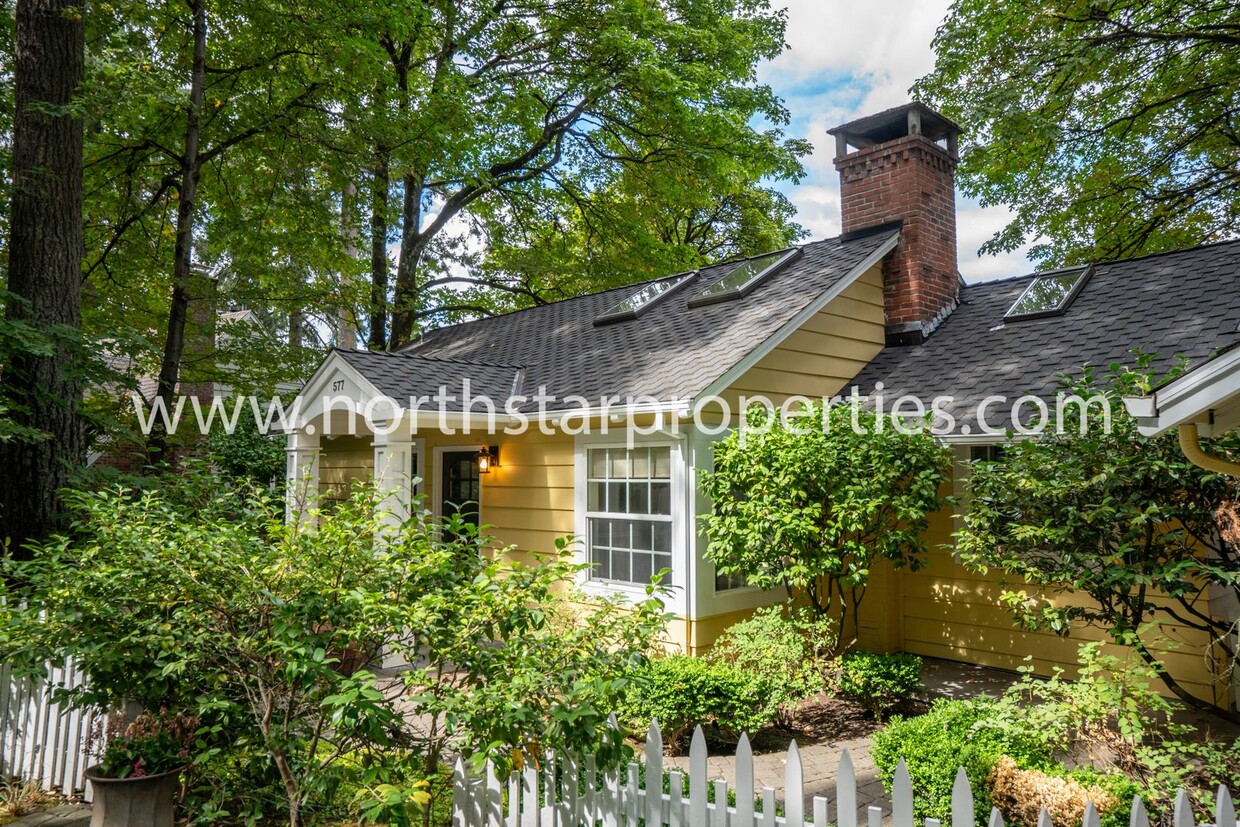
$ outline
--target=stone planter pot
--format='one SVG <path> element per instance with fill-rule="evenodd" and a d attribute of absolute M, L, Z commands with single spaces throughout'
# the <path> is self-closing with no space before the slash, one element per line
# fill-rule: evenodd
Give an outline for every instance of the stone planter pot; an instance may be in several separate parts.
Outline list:
<path fill-rule="evenodd" d="M 85 776 L 91 782 L 93 794 L 91 827 L 173 827 L 175 803 L 180 786 L 182 767 L 162 773 L 135 778 L 116 779 L 98 775 L 97 766 L 86 769 Z"/>

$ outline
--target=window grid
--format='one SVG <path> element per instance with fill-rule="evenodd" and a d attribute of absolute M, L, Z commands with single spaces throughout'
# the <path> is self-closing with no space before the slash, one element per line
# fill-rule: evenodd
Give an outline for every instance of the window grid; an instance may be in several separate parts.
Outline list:
<path fill-rule="evenodd" d="M 671 449 L 665 446 L 629 448 L 595 448 L 587 450 L 587 537 L 588 557 L 594 579 L 643 584 L 648 583 L 654 574 L 671 565 L 672 531 Z"/>

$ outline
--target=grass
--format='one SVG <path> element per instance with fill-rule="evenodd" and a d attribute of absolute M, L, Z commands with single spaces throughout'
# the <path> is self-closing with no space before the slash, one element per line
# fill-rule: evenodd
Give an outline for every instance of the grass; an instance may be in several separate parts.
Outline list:
<path fill-rule="evenodd" d="M 45 810 L 63 803 L 60 797 L 41 788 L 36 782 L 19 779 L 0 780 L 0 825 L 12 823 L 24 816 Z"/>

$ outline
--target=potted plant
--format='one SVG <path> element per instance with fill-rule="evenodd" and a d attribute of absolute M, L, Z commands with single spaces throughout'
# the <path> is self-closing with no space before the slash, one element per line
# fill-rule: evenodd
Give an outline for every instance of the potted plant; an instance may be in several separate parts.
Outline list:
<path fill-rule="evenodd" d="M 118 712 L 108 717 L 106 724 L 106 742 L 100 762 L 84 771 L 93 791 L 91 827 L 125 827 L 130 824 L 154 827 L 172 827 L 181 771 L 189 764 L 189 752 L 199 721 L 190 716 L 162 711 L 158 714 L 143 712 L 127 723 L 125 714 Z"/>

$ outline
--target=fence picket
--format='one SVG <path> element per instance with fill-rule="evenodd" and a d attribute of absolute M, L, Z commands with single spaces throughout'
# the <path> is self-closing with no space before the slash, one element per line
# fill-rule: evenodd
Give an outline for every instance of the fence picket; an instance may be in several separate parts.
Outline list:
<path fill-rule="evenodd" d="M 951 812 L 952 827 L 975 827 L 974 797 L 972 789 L 964 769 L 959 767 L 953 784 Z"/>
<path fill-rule="evenodd" d="M 752 749 L 748 735 L 743 732 L 739 739 L 736 753 L 734 787 L 736 795 L 735 824 L 748 826 L 753 824 L 754 816 L 754 771 Z"/>
<path fill-rule="evenodd" d="M 468 791 L 462 758 L 458 757 L 454 765 L 453 774 L 452 806 L 453 810 L 452 821 L 454 827 L 468 827 L 466 810 L 467 806 L 466 797 Z"/>
<path fill-rule="evenodd" d="M 696 726 L 690 748 L 690 769 L 689 778 L 690 786 L 689 809 L 689 819 L 690 827 L 707 827 L 707 753 L 704 735 L 701 726 Z"/>
<path fill-rule="evenodd" d="M 774 789 L 770 787 L 764 787 L 762 790 L 763 810 L 761 823 L 763 827 L 776 827 L 777 822 L 776 811 L 776 793 Z"/>
<path fill-rule="evenodd" d="M 560 795 L 559 822 L 564 827 L 578 827 L 582 820 L 580 816 L 579 805 L 579 784 L 577 764 L 572 756 L 564 756 L 561 777 L 562 790 Z"/>
<path fill-rule="evenodd" d="M 594 756 L 587 756 L 585 762 L 583 785 L 584 789 L 584 816 L 583 823 L 589 827 L 593 827 L 601 818 L 599 811 L 599 798 L 596 788 L 598 779 L 596 762 Z"/>
<path fill-rule="evenodd" d="M 521 812 L 521 827 L 540 827 L 540 815 L 539 774 L 537 768 L 527 761 L 522 774 L 522 786 L 521 795 L 523 806 Z"/>
<path fill-rule="evenodd" d="M 815 796 L 812 803 L 813 811 L 813 823 L 814 827 L 823 827 L 828 824 L 829 819 L 828 804 L 828 799 L 823 796 Z"/>
<path fill-rule="evenodd" d="M 1004 827 L 1004 820 L 1002 815 L 998 809 L 992 806 L 990 813 L 988 823 L 988 827 Z"/>
<path fill-rule="evenodd" d="M 1177 793 L 1174 805 L 1173 822 L 1174 827 L 1194 827 L 1194 818 L 1192 813 L 1191 804 L 1184 789 L 1180 789 Z"/>
<path fill-rule="evenodd" d="M 509 802 L 506 823 L 507 827 L 519 827 L 520 823 L 521 806 L 521 777 L 519 773 L 514 773 L 509 777 L 508 784 L 508 800 Z"/>
<path fill-rule="evenodd" d="M 653 719 L 648 729 L 646 743 L 646 781 L 645 785 L 646 795 L 645 820 L 647 825 L 662 825 L 661 806 L 662 800 L 663 764 L 663 744 L 657 719 Z"/>
<path fill-rule="evenodd" d="M 609 770 L 604 775 L 604 785 L 600 802 L 602 810 L 602 819 L 604 827 L 618 827 L 621 809 L 619 775 L 617 770 Z"/>
<path fill-rule="evenodd" d="M 898 762 L 892 785 L 892 827 L 914 827 L 913 795 L 910 777 L 905 760 L 901 758 Z"/>
<path fill-rule="evenodd" d="M 486 827 L 499 827 L 503 824 L 502 809 L 502 789 L 492 762 L 486 761 L 486 806 L 485 823 Z"/>
<path fill-rule="evenodd" d="M 559 827 L 557 800 L 557 763 L 552 753 L 547 753 L 544 757 L 542 786 L 544 803 L 540 809 L 541 813 L 541 821 L 544 827 Z"/>
<path fill-rule="evenodd" d="M 623 802 L 623 809 L 626 827 L 637 827 L 639 815 L 639 765 L 635 763 L 629 763 L 627 767 L 627 782 L 622 796 Z"/>
<path fill-rule="evenodd" d="M 1037 827 L 1053 827 L 1053 823 L 1049 813 L 1046 807 L 1042 807 L 1039 814 L 1038 824 Z"/>
<path fill-rule="evenodd" d="M 784 821 L 785 827 L 803 827 L 804 823 L 803 813 L 804 801 L 802 764 L 797 743 L 793 739 L 788 749 L 785 771 L 785 797 L 784 806 L 785 812 Z M 840 827 L 853 827 L 841 823 Z"/>
<path fill-rule="evenodd" d="M 1216 827 L 1237 827 L 1237 819 L 1235 807 L 1229 791 L 1226 786 L 1220 785 L 1216 795 L 1215 822 Z"/>
<path fill-rule="evenodd" d="M 1087 801 L 1087 805 L 1083 817 L 1083 827 L 1100 827 L 1100 817 L 1092 801 Z"/>
<path fill-rule="evenodd" d="M 853 764 L 849 750 L 845 748 L 842 752 L 839 761 L 836 786 L 837 827 L 856 827 L 858 811 L 856 800 L 856 778 Z"/>
<path fill-rule="evenodd" d="M 881 808 L 877 806 L 870 806 L 867 808 L 868 820 L 868 827 L 882 827 L 883 814 Z"/>
<path fill-rule="evenodd" d="M 683 795 L 683 774 L 678 771 L 671 771 L 669 775 L 669 814 L 668 823 L 669 827 L 686 827 L 686 813 Z"/>
<path fill-rule="evenodd" d="M 727 784 L 725 780 L 721 779 L 717 779 L 713 782 L 714 794 L 714 799 L 712 815 L 712 827 L 727 827 L 728 821 Z"/>
<path fill-rule="evenodd" d="M 1150 827 L 1150 823 L 1143 800 L 1138 795 L 1134 795 L 1133 802 L 1130 814 L 1130 827 Z"/>

